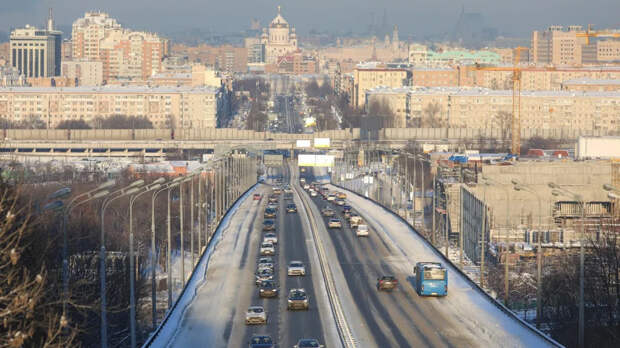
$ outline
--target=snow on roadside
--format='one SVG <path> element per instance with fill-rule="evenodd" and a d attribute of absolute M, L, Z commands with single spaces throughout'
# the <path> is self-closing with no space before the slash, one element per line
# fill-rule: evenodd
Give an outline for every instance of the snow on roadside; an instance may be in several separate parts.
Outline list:
<path fill-rule="evenodd" d="M 250 196 L 257 186 L 254 186 L 238 199 L 225 216 L 218 227 L 211 242 L 198 263 L 186 286 L 185 291 L 183 291 L 172 310 L 168 312 L 164 321 L 154 333 L 155 337 L 151 336 L 144 345 L 144 347 L 150 346 L 155 347 L 164 347 L 172 340 L 177 331 L 186 310 L 194 298 L 198 287 L 204 283 L 208 265 L 214 250 L 218 243 L 222 238 L 222 232 L 228 228 L 233 217 L 243 202 Z"/>
<path fill-rule="evenodd" d="M 484 346 L 523 347 L 530 347 L 553 346 L 551 342 L 544 339 L 500 309 L 478 290 L 475 286 L 453 266 L 447 263 L 449 278 L 449 295 L 445 298 L 435 302 L 435 309 L 461 326 L 461 330 L 472 335 Z M 365 218 L 375 231 L 384 233 L 395 249 L 400 251 L 408 262 L 392 265 L 404 272 L 411 273 L 415 263 L 421 261 L 430 261 L 446 263 L 439 252 L 433 248 L 407 224 L 394 215 L 368 199 L 349 193 L 348 200 L 354 208 Z M 330 185 L 330 189 L 340 189 Z"/>

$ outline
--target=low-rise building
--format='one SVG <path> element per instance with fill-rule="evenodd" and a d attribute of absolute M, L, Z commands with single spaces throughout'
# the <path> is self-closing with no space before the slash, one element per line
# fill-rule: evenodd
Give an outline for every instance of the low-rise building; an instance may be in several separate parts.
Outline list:
<path fill-rule="evenodd" d="M 210 87 L 160 87 L 156 88 L 144 87 L 82 87 L 64 88 L 22 87 L 20 88 L 0 88 L 0 117 L 16 122 L 19 122 L 29 117 L 37 117 L 44 121 L 49 128 L 54 128 L 64 120 L 82 120 L 91 123 L 97 118 L 119 115 L 146 117 L 152 122 L 155 128 L 215 128 L 219 115 L 227 110 L 225 93 L 222 88 Z"/>
<path fill-rule="evenodd" d="M 63 61 L 62 64 L 61 75 L 66 78 L 77 79 L 79 86 L 101 86 L 103 83 L 103 63 L 99 61 L 75 60 L 73 61 Z"/>

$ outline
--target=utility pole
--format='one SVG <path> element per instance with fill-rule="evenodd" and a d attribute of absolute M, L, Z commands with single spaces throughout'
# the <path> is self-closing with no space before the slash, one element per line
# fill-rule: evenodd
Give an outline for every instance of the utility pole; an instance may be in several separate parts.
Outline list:
<path fill-rule="evenodd" d="M 460 214 L 459 243 L 459 266 L 462 270 L 463 268 L 463 230 L 464 226 L 463 207 L 464 203 L 463 198 L 463 188 L 461 185 L 460 190 Z"/>
<path fill-rule="evenodd" d="M 183 215 L 184 217 L 183 210 L 184 210 L 183 203 L 183 195 L 184 197 L 183 190 L 184 192 L 183 182 L 181 182 L 179 186 L 180 192 L 180 200 L 179 205 L 180 213 L 179 217 L 180 221 L 180 238 L 181 260 L 181 272 L 182 288 L 185 284 L 185 277 L 184 266 L 185 262 L 184 253 L 184 222 Z"/>
<path fill-rule="evenodd" d="M 482 204 L 482 210 L 483 208 L 482 217 L 481 241 L 481 245 L 480 276 L 480 287 L 483 288 L 484 286 L 484 273 L 485 251 L 485 245 L 486 219 L 487 210 L 486 205 L 486 188 L 487 184 L 485 182 L 484 187 L 484 198 Z"/>
<path fill-rule="evenodd" d="M 436 191 L 437 186 L 436 184 L 436 180 L 437 172 L 433 177 L 433 187 L 432 208 L 432 244 L 435 245 L 436 221 Z"/>

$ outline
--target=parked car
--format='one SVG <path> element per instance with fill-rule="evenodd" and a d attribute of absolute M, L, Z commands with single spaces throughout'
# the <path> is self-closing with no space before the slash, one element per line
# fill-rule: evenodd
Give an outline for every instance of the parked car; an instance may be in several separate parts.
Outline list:
<path fill-rule="evenodd" d="M 261 306 L 252 306 L 248 308 L 248 309 L 245 316 L 245 321 L 246 325 L 259 324 L 266 324 L 267 322 L 267 316 L 265 311 L 263 307 Z"/>
<path fill-rule="evenodd" d="M 390 291 L 396 288 L 398 284 L 398 280 L 393 276 L 383 276 L 377 279 L 377 290 L 385 290 Z"/>
<path fill-rule="evenodd" d="M 336 218 L 330 218 L 328 222 L 328 228 L 338 228 L 338 229 L 342 228 L 342 224 L 340 220 Z"/>
<path fill-rule="evenodd" d="M 369 233 L 368 225 L 363 224 L 359 224 L 361 225 L 358 225 L 356 231 L 356 235 L 359 237 L 363 236 L 367 237 Z"/>
<path fill-rule="evenodd" d="M 305 291 L 305 289 L 302 288 L 290 289 L 287 304 L 287 309 L 302 309 L 306 310 L 310 308 L 309 307 L 308 297 Z"/>
<path fill-rule="evenodd" d="M 288 276 L 296 276 L 294 275 L 305 276 L 306 272 L 305 267 L 301 261 L 291 261 L 289 263 L 287 272 Z"/>

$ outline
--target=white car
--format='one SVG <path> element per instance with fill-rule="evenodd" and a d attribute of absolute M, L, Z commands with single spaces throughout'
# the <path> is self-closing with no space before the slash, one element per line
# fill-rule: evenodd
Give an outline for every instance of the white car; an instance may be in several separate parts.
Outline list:
<path fill-rule="evenodd" d="M 342 225 L 340 220 L 336 218 L 330 218 L 328 222 L 328 228 L 338 228 L 338 229 L 342 228 Z"/>
<path fill-rule="evenodd" d="M 319 194 L 314 190 L 310 190 L 310 195 L 311 197 L 315 197 Z"/>
<path fill-rule="evenodd" d="M 291 261 L 289 264 L 288 269 L 288 273 L 287 271 L 288 276 L 294 276 L 298 275 L 301 276 L 305 276 L 306 272 L 305 267 L 301 261 Z"/>
<path fill-rule="evenodd" d="M 310 187 L 310 185 L 308 184 L 304 184 L 303 186 L 304 190 L 308 190 Z"/>
<path fill-rule="evenodd" d="M 368 226 L 364 224 L 360 224 L 359 226 L 358 224 L 356 231 L 356 235 L 359 237 L 363 236 L 367 237 L 369 233 L 369 231 Z"/>
<path fill-rule="evenodd" d="M 275 255 L 275 249 L 273 243 L 267 242 L 263 242 L 261 245 L 260 250 L 260 254 L 263 256 L 271 255 Z"/>
<path fill-rule="evenodd" d="M 269 243 L 276 244 L 278 243 L 278 239 L 276 234 L 272 232 L 264 234 L 263 243 Z"/>
<path fill-rule="evenodd" d="M 336 195 L 334 194 L 329 194 L 327 197 L 327 201 L 332 201 L 336 200 Z"/>
<path fill-rule="evenodd" d="M 355 228 L 361 224 L 363 224 L 363 220 L 362 219 L 360 216 L 351 216 L 351 217 L 349 220 L 349 221 L 351 228 Z"/>
<path fill-rule="evenodd" d="M 267 316 L 265 311 L 263 307 L 261 306 L 253 306 L 249 307 L 246 313 L 245 320 L 246 325 L 259 324 L 266 324 L 267 322 Z"/>

